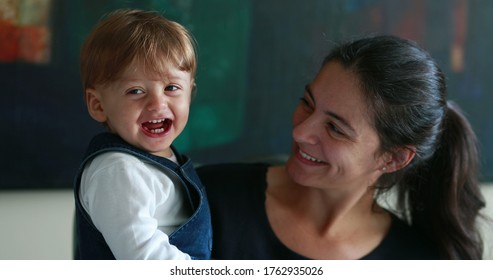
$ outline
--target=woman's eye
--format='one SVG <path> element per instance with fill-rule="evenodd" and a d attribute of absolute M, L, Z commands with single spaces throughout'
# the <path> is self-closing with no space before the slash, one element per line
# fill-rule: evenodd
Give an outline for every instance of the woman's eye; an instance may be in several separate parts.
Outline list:
<path fill-rule="evenodd" d="M 300 98 L 300 102 L 302 106 L 306 111 L 310 111 L 312 110 L 312 106 L 311 105 L 305 97 L 301 97 L 303 98 Z"/>
<path fill-rule="evenodd" d="M 135 95 L 143 94 L 144 92 L 143 90 L 139 89 L 133 89 L 127 92 L 130 94 Z"/>
<path fill-rule="evenodd" d="M 335 125 L 331 123 L 330 124 L 329 122 L 328 127 L 330 130 L 331 131 L 339 135 L 343 136 L 345 135 L 343 131 L 342 131 Z"/>

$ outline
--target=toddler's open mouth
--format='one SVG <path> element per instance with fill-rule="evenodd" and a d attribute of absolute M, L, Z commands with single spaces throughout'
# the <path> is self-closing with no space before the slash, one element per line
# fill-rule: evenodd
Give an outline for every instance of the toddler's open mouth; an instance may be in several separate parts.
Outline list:
<path fill-rule="evenodd" d="M 172 124 L 172 120 L 167 118 L 165 119 L 161 119 L 151 120 L 142 124 L 143 129 L 147 132 L 151 134 L 157 134 L 155 135 L 163 134 L 167 133 L 170 129 Z"/>

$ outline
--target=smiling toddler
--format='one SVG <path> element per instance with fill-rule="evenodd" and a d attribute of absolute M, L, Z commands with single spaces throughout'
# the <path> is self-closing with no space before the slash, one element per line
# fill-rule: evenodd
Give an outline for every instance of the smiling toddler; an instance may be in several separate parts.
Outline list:
<path fill-rule="evenodd" d="M 178 152 L 172 145 L 187 123 L 192 93 L 195 89 L 196 55 L 193 37 L 184 27 L 154 12 L 137 10 L 118 10 L 111 13 L 96 25 L 83 44 L 81 52 L 81 75 L 88 112 L 93 119 L 105 125 L 108 131 L 95 136 L 90 143 L 75 181 L 76 227 L 77 239 L 75 258 L 80 259 L 209 259 L 211 250 L 211 229 L 209 209 L 204 189 L 196 174 L 190 159 Z"/>

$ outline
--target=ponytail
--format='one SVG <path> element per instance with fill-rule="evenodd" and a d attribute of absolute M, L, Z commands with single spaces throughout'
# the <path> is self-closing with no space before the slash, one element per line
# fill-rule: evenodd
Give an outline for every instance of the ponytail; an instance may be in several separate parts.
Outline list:
<path fill-rule="evenodd" d="M 481 259 L 483 244 L 476 223 L 479 210 L 485 206 L 485 201 L 481 194 L 478 179 L 479 162 L 476 137 L 469 123 L 455 104 L 448 102 L 445 116 L 442 122 L 442 132 L 437 149 L 431 158 L 405 173 L 401 182 L 404 186 L 405 193 L 401 192 L 399 197 L 402 203 L 405 199 L 409 208 L 409 216 L 411 224 L 429 236 L 439 246 L 443 258 L 450 259 Z"/>

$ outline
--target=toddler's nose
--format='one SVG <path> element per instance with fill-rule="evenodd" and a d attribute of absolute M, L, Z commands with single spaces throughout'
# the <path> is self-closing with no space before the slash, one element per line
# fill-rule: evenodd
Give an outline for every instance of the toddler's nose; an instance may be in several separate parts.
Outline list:
<path fill-rule="evenodd" d="M 167 100 L 165 95 L 163 94 L 150 94 L 148 100 L 147 109 L 150 111 L 160 111 L 167 107 Z"/>

